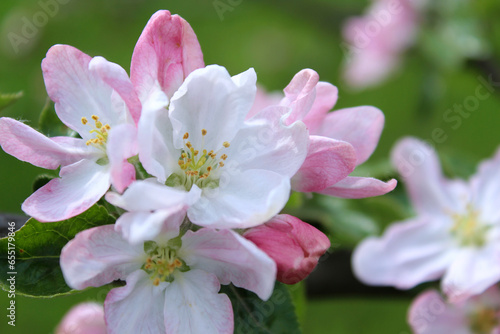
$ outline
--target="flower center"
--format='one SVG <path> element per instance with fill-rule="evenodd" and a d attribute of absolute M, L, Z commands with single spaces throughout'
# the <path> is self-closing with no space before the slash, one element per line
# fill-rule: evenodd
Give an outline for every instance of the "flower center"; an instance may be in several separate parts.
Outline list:
<path fill-rule="evenodd" d="M 497 310 L 489 308 L 484 308 L 470 315 L 470 328 L 473 333 L 478 334 L 490 334 L 494 328 L 499 325 L 498 312 Z"/>
<path fill-rule="evenodd" d="M 207 130 L 202 129 L 202 144 L 199 150 L 194 147 L 190 141 L 185 141 L 189 139 L 189 133 L 186 132 L 183 137 L 183 146 L 178 162 L 181 172 L 170 175 L 166 183 L 167 186 L 183 186 L 188 192 L 195 183 L 199 188 L 208 187 L 217 187 L 218 183 L 217 172 L 220 168 L 224 167 L 224 162 L 228 157 L 226 153 L 219 156 L 220 151 L 230 146 L 229 142 L 225 141 L 217 151 L 204 149 L 204 139 L 207 134 Z"/>
<path fill-rule="evenodd" d="M 99 117 L 95 115 L 92 115 L 92 121 L 93 119 L 95 124 L 92 130 L 89 131 L 90 133 L 95 135 L 95 138 L 87 140 L 86 144 L 87 146 L 91 145 L 101 149 L 104 148 L 108 137 L 108 133 L 111 128 L 109 124 L 103 125 L 101 121 L 99 121 Z M 81 117 L 81 121 L 83 125 L 87 125 L 88 121 L 86 117 Z M 89 124 L 91 127 L 93 125 Z"/>
<path fill-rule="evenodd" d="M 469 246 L 480 247 L 484 245 L 486 241 L 486 233 L 489 228 L 487 225 L 482 224 L 479 220 L 479 213 L 475 210 L 469 205 L 465 214 L 461 215 L 455 214 L 451 216 L 454 220 L 454 224 L 451 229 L 451 233 L 455 236 L 462 246 Z"/>
<path fill-rule="evenodd" d="M 161 247 L 154 241 L 147 241 L 144 245 L 144 251 L 148 256 L 142 268 L 149 275 L 153 285 L 157 286 L 162 282 L 172 282 L 174 279 L 173 274 L 176 269 L 178 269 L 183 272 L 188 271 L 189 268 L 184 261 L 177 257 L 177 252 L 180 248 L 181 244 L 181 240 L 179 237 L 170 240 L 166 247 Z"/>

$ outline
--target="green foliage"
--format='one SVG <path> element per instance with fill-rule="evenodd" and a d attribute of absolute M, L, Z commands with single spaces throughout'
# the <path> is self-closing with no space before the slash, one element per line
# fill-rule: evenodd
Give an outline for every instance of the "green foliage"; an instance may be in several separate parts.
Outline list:
<path fill-rule="evenodd" d="M 226 293 L 231 300 L 233 308 L 235 325 L 234 330 L 234 334 L 263 334 L 278 333 L 297 334 L 301 333 L 290 293 L 284 284 L 276 282 L 274 292 L 268 301 L 264 302 L 253 293 L 246 290 L 237 288 L 232 285 L 222 287 L 221 292 Z"/>
<path fill-rule="evenodd" d="M 60 254 L 62 249 L 78 232 L 94 227 L 114 223 L 115 219 L 108 214 L 107 210 L 102 207 L 95 205 L 84 213 L 64 221 L 51 223 L 41 223 L 32 218 L 28 220 L 24 226 L 14 234 L 10 233 L 10 237 L 0 238 L 0 253 L 2 257 L 0 264 L 0 288 L 9 291 L 10 282 L 6 280 L 15 275 L 15 286 L 16 294 L 34 297 L 51 297 L 72 292 L 71 288 L 66 285 L 59 263 Z M 8 274 L 13 271 L 17 274 Z"/>
<path fill-rule="evenodd" d="M 10 93 L 4 94 L 0 93 L 0 111 L 7 107 L 15 102 L 23 96 L 23 92 L 21 90 L 20 92 L 14 93 Z"/>
<path fill-rule="evenodd" d="M 49 137 L 60 136 L 76 136 L 76 133 L 61 122 L 56 113 L 54 107 L 54 103 L 48 98 L 40 114 L 39 121 L 39 129 L 41 132 Z"/>

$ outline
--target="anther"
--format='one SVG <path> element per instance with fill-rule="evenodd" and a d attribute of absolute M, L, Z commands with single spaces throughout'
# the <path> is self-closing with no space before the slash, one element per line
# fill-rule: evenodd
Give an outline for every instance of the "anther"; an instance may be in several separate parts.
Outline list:
<path fill-rule="evenodd" d="M 184 140 L 189 138 L 189 134 L 190 133 L 186 132 L 183 137 Z"/>
<path fill-rule="evenodd" d="M 201 130 L 202 136 L 205 136 L 207 134 L 207 130 L 205 129 L 203 129 Z"/>
<path fill-rule="evenodd" d="M 81 120 L 82 124 L 85 125 L 89 122 L 88 121 L 86 117 L 82 117 Z"/>
<path fill-rule="evenodd" d="M 231 145 L 230 144 L 229 142 L 225 141 L 223 144 L 224 147 L 227 148 Z"/>
<path fill-rule="evenodd" d="M 222 160 L 226 160 L 228 156 L 225 154 L 224 153 L 221 157 Z"/>

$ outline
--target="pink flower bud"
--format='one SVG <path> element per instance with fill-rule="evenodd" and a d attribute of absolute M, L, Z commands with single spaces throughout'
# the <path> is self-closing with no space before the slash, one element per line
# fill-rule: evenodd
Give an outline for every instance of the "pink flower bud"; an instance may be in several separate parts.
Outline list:
<path fill-rule="evenodd" d="M 330 242 L 326 235 L 314 227 L 293 216 L 282 214 L 275 217 L 271 220 L 264 224 L 250 229 L 243 234 L 244 237 L 254 243 L 271 257 L 277 263 L 277 280 L 287 284 L 295 284 L 306 278 L 316 266 L 321 255 L 323 255 L 330 246 Z"/>
<path fill-rule="evenodd" d="M 75 306 L 66 314 L 56 330 L 56 334 L 106 334 L 106 324 L 105 324 L 103 307 L 99 304 L 87 302 L 89 303 L 82 303 Z"/>

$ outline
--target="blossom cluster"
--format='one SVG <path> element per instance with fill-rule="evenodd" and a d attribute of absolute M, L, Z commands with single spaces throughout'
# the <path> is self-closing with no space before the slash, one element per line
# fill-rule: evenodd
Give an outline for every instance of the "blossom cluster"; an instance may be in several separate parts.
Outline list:
<path fill-rule="evenodd" d="M 500 329 L 500 299 L 497 285 L 500 281 L 500 210 L 497 202 L 500 178 L 500 151 L 491 159 L 480 164 L 477 172 L 468 182 L 459 179 L 449 180 L 443 176 L 437 154 L 427 143 L 414 138 L 405 138 L 396 144 L 392 152 L 392 161 L 404 180 L 407 191 L 416 213 L 415 217 L 391 225 L 381 237 L 368 237 L 358 246 L 353 255 L 353 268 L 358 278 L 367 284 L 389 286 L 404 289 L 412 288 L 421 283 L 441 279 L 441 289 L 446 297 L 446 303 L 436 290 L 425 292 L 414 301 L 409 313 L 409 322 L 415 333 L 498 333 Z"/>
<path fill-rule="evenodd" d="M 309 69 L 299 71 L 277 100 L 256 89 L 256 72 L 252 68 L 232 77 L 223 66 L 204 64 L 202 52 L 194 31 L 184 19 L 163 10 L 153 15 L 139 38 L 132 56 L 130 75 L 120 66 L 101 57 L 91 57 L 71 46 L 54 45 L 42 63 L 45 85 L 60 120 L 76 134 L 72 137 L 47 137 L 19 121 L 7 117 L 0 118 L 0 143 L 4 151 L 21 160 L 46 169 L 60 169 L 59 175 L 32 194 L 22 205 L 23 211 L 40 222 L 62 221 L 83 213 L 98 202 L 105 201 L 120 213 L 115 224 L 95 227 L 81 232 L 62 249 L 60 264 L 67 284 L 75 290 L 101 286 L 117 280 L 125 281 L 126 285 L 110 290 L 104 303 L 104 316 L 108 333 L 232 333 L 234 324 L 231 302 L 227 295 L 219 292 L 221 284 L 229 284 L 252 291 L 263 300 L 270 298 L 276 280 L 289 284 L 297 283 L 309 275 L 330 245 L 329 239 L 319 230 L 295 217 L 280 213 L 293 191 L 352 198 L 382 195 L 394 189 L 396 183 L 350 175 L 358 165 L 367 160 L 377 145 L 384 123 L 383 112 L 373 107 L 348 108 L 329 113 L 337 101 L 337 87 L 320 81 L 317 73 Z"/>

